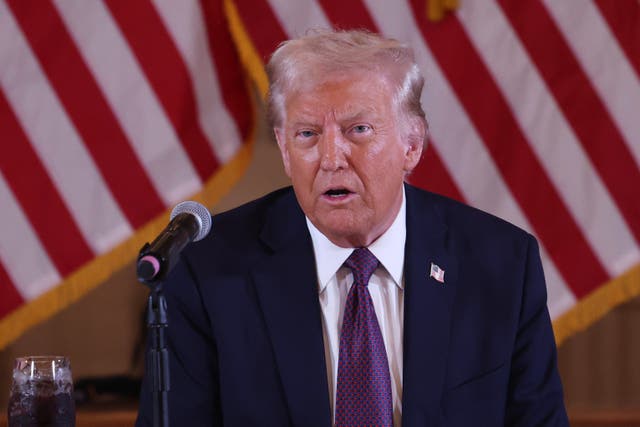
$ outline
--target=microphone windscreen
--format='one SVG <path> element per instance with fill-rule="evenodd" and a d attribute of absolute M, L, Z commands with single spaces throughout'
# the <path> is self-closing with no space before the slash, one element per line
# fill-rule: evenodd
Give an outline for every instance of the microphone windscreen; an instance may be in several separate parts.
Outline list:
<path fill-rule="evenodd" d="M 194 201 L 184 201 L 175 206 L 170 215 L 170 220 L 182 213 L 187 213 L 193 215 L 197 220 L 199 224 L 199 229 L 197 234 L 193 239 L 194 242 L 202 239 L 210 232 L 212 224 L 211 216 L 209 211 L 206 207 L 199 203 Z"/>

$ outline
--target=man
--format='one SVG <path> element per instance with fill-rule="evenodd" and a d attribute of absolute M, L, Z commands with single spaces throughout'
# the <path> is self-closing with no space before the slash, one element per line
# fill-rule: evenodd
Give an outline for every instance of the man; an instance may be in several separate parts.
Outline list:
<path fill-rule="evenodd" d="M 387 426 L 567 426 L 537 242 L 529 234 L 490 215 L 403 183 L 421 158 L 427 127 L 420 101 L 423 82 L 409 47 L 364 31 L 316 33 L 282 44 L 266 67 L 270 78 L 269 115 L 292 188 L 282 189 L 215 218 L 216 228 L 212 236 L 187 248 L 166 285 L 170 322 L 168 334 L 171 374 L 170 415 L 174 426 L 287 426 L 374 425 Z M 143 388 L 139 425 L 150 425 L 151 407 L 148 381 Z"/>

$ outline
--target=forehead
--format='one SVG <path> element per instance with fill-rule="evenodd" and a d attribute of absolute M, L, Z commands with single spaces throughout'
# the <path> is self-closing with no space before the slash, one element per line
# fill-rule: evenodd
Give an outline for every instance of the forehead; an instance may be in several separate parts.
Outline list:
<path fill-rule="evenodd" d="M 320 78 L 306 80 L 287 93 L 285 101 L 285 108 L 288 121 L 332 113 L 338 115 L 349 115 L 388 114 L 394 103 L 394 93 L 392 85 L 387 77 L 379 73 L 369 72 L 352 72 L 345 74 L 334 74 Z"/>

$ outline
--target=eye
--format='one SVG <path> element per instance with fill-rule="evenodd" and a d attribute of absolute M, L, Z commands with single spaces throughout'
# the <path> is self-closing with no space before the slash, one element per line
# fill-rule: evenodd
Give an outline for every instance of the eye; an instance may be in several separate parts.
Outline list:
<path fill-rule="evenodd" d="M 295 132 L 294 140 L 298 146 L 304 147 L 308 147 L 314 145 L 319 133 L 312 129 L 300 129 Z"/>
<path fill-rule="evenodd" d="M 299 136 L 303 138 L 310 138 L 314 136 L 315 136 L 315 132 L 310 130 L 302 130 L 297 133 L 297 136 Z"/>
<path fill-rule="evenodd" d="M 358 124 L 360 125 L 353 126 L 351 130 L 355 133 L 360 134 L 366 133 L 372 130 L 372 129 L 369 125 L 363 124 Z"/>

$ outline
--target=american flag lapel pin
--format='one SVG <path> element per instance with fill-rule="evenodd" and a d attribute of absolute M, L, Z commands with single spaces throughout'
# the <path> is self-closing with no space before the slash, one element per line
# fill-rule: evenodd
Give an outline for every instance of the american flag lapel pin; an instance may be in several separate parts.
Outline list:
<path fill-rule="evenodd" d="M 437 265 L 436 264 L 432 262 L 430 268 L 430 277 L 434 279 L 440 283 L 444 284 L 444 277 L 445 271 Z"/>

